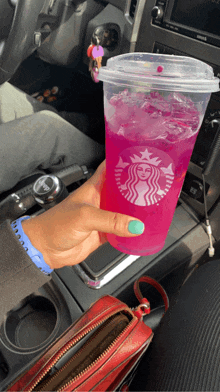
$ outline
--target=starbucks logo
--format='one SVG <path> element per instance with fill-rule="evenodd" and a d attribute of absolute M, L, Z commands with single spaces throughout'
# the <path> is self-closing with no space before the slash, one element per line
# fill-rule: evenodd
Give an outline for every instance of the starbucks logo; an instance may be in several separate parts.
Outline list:
<path fill-rule="evenodd" d="M 134 204 L 140 206 L 150 206 L 159 203 L 169 191 L 174 179 L 174 165 L 172 159 L 164 152 L 152 147 L 133 147 L 123 151 L 119 157 L 119 161 L 115 168 L 115 178 L 119 190 L 125 199 Z"/>

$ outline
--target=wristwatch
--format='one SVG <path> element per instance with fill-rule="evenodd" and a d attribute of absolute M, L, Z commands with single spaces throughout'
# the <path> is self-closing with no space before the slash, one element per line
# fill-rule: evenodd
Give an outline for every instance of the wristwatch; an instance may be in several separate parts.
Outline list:
<path fill-rule="evenodd" d="M 15 234 L 24 248 L 28 255 L 34 263 L 44 274 L 48 275 L 53 271 L 44 260 L 42 253 L 35 248 L 31 243 L 31 242 L 28 237 L 24 232 L 22 226 L 22 221 L 26 220 L 30 218 L 29 216 L 25 216 L 20 218 L 19 218 L 11 223 L 11 226 Z"/>

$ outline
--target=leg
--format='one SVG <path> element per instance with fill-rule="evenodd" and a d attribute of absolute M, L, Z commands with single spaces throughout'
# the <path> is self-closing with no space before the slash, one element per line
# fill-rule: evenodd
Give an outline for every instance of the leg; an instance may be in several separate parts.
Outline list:
<path fill-rule="evenodd" d="M 7 82 L 0 86 L 0 124 L 15 120 L 22 117 L 31 115 L 32 114 L 44 110 L 50 110 L 54 112 L 58 112 L 53 107 L 44 103 L 39 102 L 35 99 Z"/>
<path fill-rule="evenodd" d="M 48 104 L 39 102 L 35 99 L 12 85 L 6 82 L 0 88 L 0 125 L 23 117 L 32 115 L 33 114 L 44 110 L 48 110 L 55 113 L 58 113 L 56 109 L 49 105 Z M 67 112 L 63 111 L 58 114 L 75 127 L 77 128 L 85 134 L 93 138 L 91 139 L 104 141 L 104 115 L 103 119 L 99 116 L 76 112 Z"/>
<path fill-rule="evenodd" d="M 43 111 L 20 119 L 0 125 L 0 192 L 5 191 L 11 188 L 23 177 L 31 173 L 37 168 L 50 168 L 58 170 L 73 163 L 84 164 L 90 167 L 96 168 L 99 163 L 104 159 L 104 147 L 91 139 L 53 112 L 47 111 Z"/>
<path fill-rule="evenodd" d="M 150 348 L 141 362 L 137 373 L 130 388 L 130 391 L 220 391 L 220 283 L 220 260 L 215 260 L 209 262 L 197 270 L 187 281 L 181 289 L 179 294 L 163 319 L 160 327 L 155 331 L 155 335 Z"/>

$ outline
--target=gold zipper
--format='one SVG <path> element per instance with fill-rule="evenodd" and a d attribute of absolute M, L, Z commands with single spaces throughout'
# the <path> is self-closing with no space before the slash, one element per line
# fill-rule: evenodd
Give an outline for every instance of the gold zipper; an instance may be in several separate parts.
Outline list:
<path fill-rule="evenodd" d="M 62 373 L 69 364 L 69 362 L 78 358 L 78 356 L 82 354 L 82 350 L 86 350 L 85 349 L 86 342 L 85 345 L 74 354 L 67 362 L 67 363 L 62 366 L 62 368 L 57 371 L 50 379 L 50 380 L 45 383 L 45 385 L 43 385 L 44 390 L 46 390 L 48 383 L 49 383 L 55 379 L 60 374 L 58 373 Z M 104 325 L 105 319 L 104 321 L 98 324 Z M 83 373 L 85 369 L 84 370 L 80 373 L 79 374 Z M 86 368 L 86 369 L 89 368 L 90 365 Z M 95 329 L 96 327 L 92 328 Z M 86 332 L 89 333 L 90 331 Z M 111 317 L 110 315 L 109 319 Z M 39 390 L 42 391 L 42 389 Z M 108 318 L 107 319 L 108 321 Z M 78 375 L 77 376 L 78 378 Z"/>
<path fill-rule="evenodd" d="M 57 392 L 61 392 L 69 385 L 74 382 L 84 374 L 92 367 L 96 365 L 98 361 L 100 361 L 103 357 L 107 355 L 108 353 L 117 342 L 123 335 L 131 325 L 132 323 L 133 322 L 137 320 L 133 319 L 120 335 L 116 338 L 106 350 L 90 365 L 80 373 L 74 378 L 62 387 L 62 388 L 57 390 Z"/>
<path fill-rule="evenodd" d="M 47 369 L 40 374 L 40 375 L 31 386 L 32 387 L 26 391 L 28 392 L 32 392 L 37 385 L 52 368 L 61 358 L 68 350 L 88 333 L 103 323 L 110 317 L 124 310 L 125 310 L 133 316 L 133 315 L 129 308 L 125 308 L 125 306 L 121 306 L 121 309 L 119 308 L 113 312 L 109 314 L 103 319 L 95 324 L 93 324 L 91 328 L 88 329 L 77 338 L 67 345 L 65 349 L 60 353 L 60 355 L 55 358 Z"/>

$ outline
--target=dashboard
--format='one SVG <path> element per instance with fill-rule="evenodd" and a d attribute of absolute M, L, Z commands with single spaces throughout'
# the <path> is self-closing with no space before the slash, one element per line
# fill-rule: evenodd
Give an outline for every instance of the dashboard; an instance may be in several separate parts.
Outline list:
<path fill-rule="evenodd" d="M 83 61 L 87 65 L 86 49 L 89 45 L 93 31 L 105 21 L 111 27 L 112 21 L 118 28 L 118 42 L 114 50 L 105 50 L 105 54 L 103 62 L 104 66 L 108 58 L 127 52 L 151 52 L 165 54 L 170 54 L 184 56 L 191 56 L 207 63 L 213 67 L 215 76 L 220 77 L 220 48 L 217 44 L 216 28 L 211 32 L 211 22 L 201 21 L 200 31 L 198 23 L 192 29 L 192 16 L 189 22 L 185 15 L 187 27 L 183 26 L 183 20 L 178 23 L 171 23 L 167 18 L 172 18 L 171 7 L 173 7 L 173 13 L 177 20 L 178 10 L 177 6 L 180 8 L 184 6 L 181 0 L 128 0 L 123 2 L 109 1 L 107 5 L 96 17 L 89 21 L 86 32 Z M 200 218 L 204 216 L 204 205 L 202 172 L 208 161 L 219 133 L 220 117 L 220 93 L 214 93 L 211 97 L 195 146 L 182 191 L 181 196 L 182 200 L 190 206 Z M 208 210 L 214 207 L 218 200 L 219 194 L 220 173 L 218 169 L 220 162 L 220 154 L 217 154 L 208 176 L 206 176 L 205 188 L 207 199 L 207 206 Z M 207 4 L 204 0 L 200 0 L 194 3 L 197 7 L 197 14 L 199 11 L 198 7 L 202 8 L 206 7 L 206 13 L 209 13 L 212 18 L 215 11 L 218 16 L 219 8 L 219 4 L 212 5 L 210 11 Z M 217 16 L 212 26 L 216 26 Z"/>
<path fill-rule="evenodd" d="M 186 56 L 191 56 L 207 63 L 213 67 L 215 76 L 220 77 L 220 48 L 210 42 L 206 31 L 200 32 L 197 25 L 193 28 L 188 29 L 187 33 L 181 24 L 172 24 L 166 21 L 171 12 L 170 8 L 172 4 L 175 12 L 175 6 L 178 1 L 162 1 L 147 0 L 145 5 L 139 30 L 138 38 L 135 44 L 135 51 L 145 52 L 152 52 L 164 54 L 170 54 Z M 181 196 L 200 216 L 204 216 L 204 201 L 199 189 L 202 189 L 202 170 L 204 166 L 209 158 L 209 154 L 213 149 L 216 135 L 219 131 L 220 111 L 220 93 L 214 93 L 211 97 L 197 140 L 191 159 Z M 218 169 L 220 162 L 220 154 L 218 154 L 209 174 L 206 178 L 207 200 L 208 211 L 214 206 L 219 197 L 219 190 L 220 173 Z M 205 2 L 201 0 L 193 3 L 198 6 Z M 157 14 L 156 8 L 162 11 L 162 16 Z M 220 5 L 215 5 L 218 9 Z M 212 39 L 214 36 L 214 30 L 212 35 Z M 210 32 L 210 23 L 208 29 Z"/>

